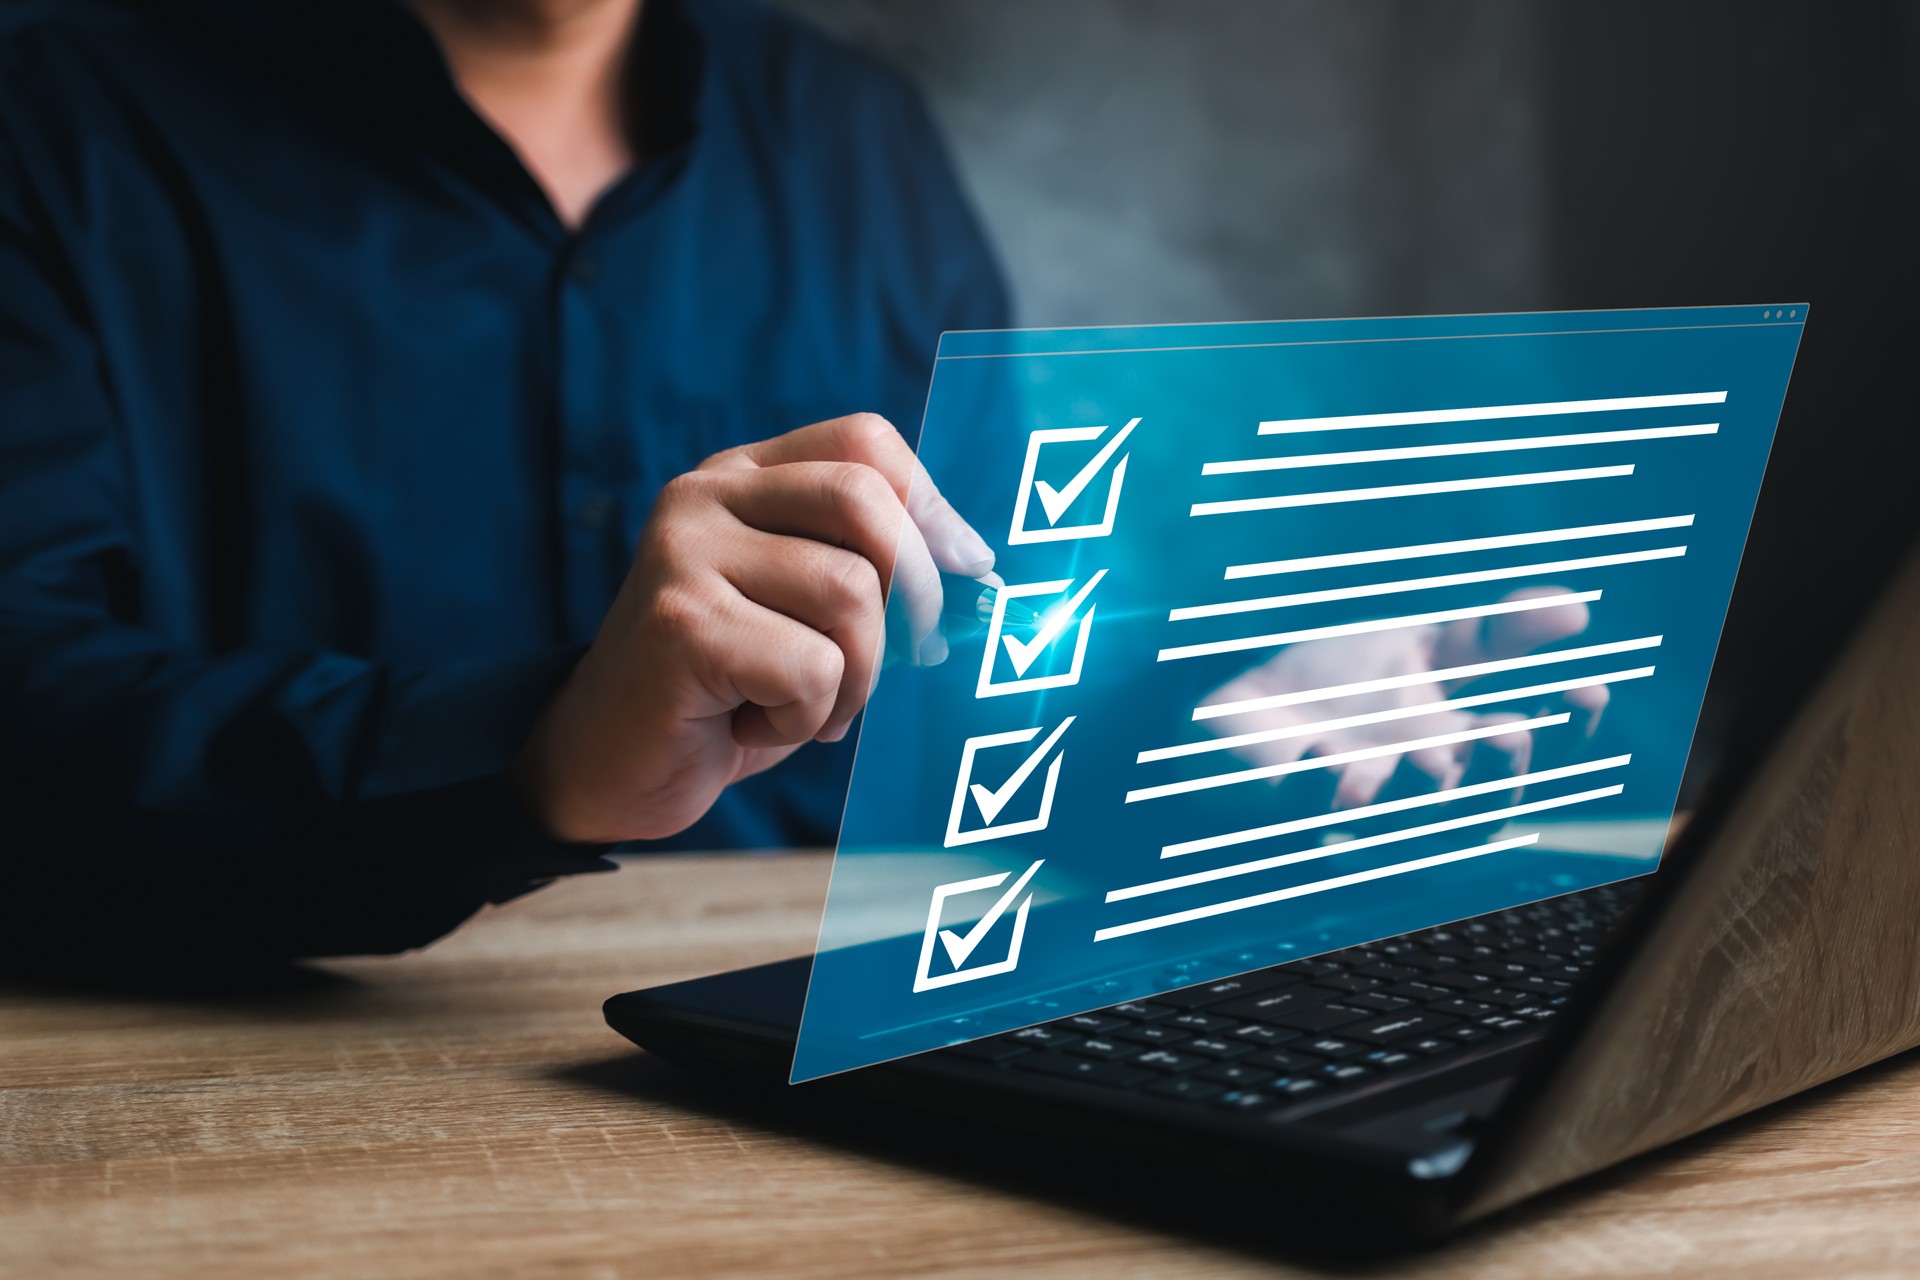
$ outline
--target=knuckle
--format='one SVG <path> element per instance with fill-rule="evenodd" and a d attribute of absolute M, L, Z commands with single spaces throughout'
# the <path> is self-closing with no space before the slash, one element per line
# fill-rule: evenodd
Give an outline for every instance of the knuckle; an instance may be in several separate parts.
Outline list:
<path fill-rule="evenodd" d="M 881 474 L 871 467 L 860 463 L 835 464 L 825 480 L 830 502 L 842 514 L 857 521 L 882 518 L 889 507 L 897 505 L 891 488 Z"/>
<path fill-rule="evenodd" d="M 655 502 L 655 512 L 670 515 L 682 515 L 690 509 L 705 504 L 713 498 L 716 488 L 716 477 L 712 472 L 697 470 L 678 475 L 665 482 Z"/>
<path fill-rule="evenodd" d="M 652 525 L 650 531 L 649 559 L 657 564 L 670 567 L 684 566 L 697 558 L 702 539 L 697 527 L 684 509 L 667 509 Z"/>
<path fill-rule="evenodd" d="M 685 566 L 703 562 L 714 554 L 722 527 L 715 521 L 721 514 L 720 489 L 725 482 L 716 476 L 689 472 L 668 482 L 657 501 L 642 541 L 649 545 L 652 559 L 670 566 Z"/>
<path fill-rule="evenodd" d="M 680 639 L 689 639 L 698 634 L 708 619 L 713 616 L 713 609 L 704 592 L 696 582 L 687 580 L 672 580 L 663 585 L 652 595 L 650 616 L 662 634 Z"/>
<path fill-rule="evenodd" d="M 881 589 L 877 570 L 872 563 L 863 557 L 851 554 L 839 554 L 825 557 L 820 569 L 821 594 L 840 612 L 860 612 L 878 603 Z"/>
<path fill-rule="evenodd" d="M 737 467 L 750 459 L 745 445 L 733 447 L 713 453 L 701 461 L 695 471 L 688 475 L 700 475 Z"/>

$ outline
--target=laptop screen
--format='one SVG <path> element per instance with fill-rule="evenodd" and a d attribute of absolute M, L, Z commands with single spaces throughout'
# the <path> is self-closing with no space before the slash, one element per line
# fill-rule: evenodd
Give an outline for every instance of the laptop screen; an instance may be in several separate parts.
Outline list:
<path fill-rule="evenodd" d="M 1658 865 L 1807 308 L 1791 305 L 959 333 L 943 338 L 918 449 L 929 477 L 997 552 L 994 575 L 946 583 L 948 656 L 937 666 L 888 666 L 866 710 L 794 1065 L 796 1082 L 1646 873 Z"/>

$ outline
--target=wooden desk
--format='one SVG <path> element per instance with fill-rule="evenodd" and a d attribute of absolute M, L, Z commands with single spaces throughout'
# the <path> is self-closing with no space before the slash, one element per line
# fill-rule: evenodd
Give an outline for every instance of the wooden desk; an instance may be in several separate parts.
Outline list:
<path fill-rule="evenodd" d="M 129 998 L 0 987 L 0 1276 L 647 1276 L 773 1274 L 830 1277 L 906 1274 L 1092 1276 L 1289 1274 L 1301 1265 L 1121 1222 L 717 1113 L 663 1065 L 649 1066 L 601 1023 L 599 1001 L 613 991 L 804 952 L 813 942 L 827 867 L 824 855 L 656 859 L 564 884 L 490 913 L 421 955 L 325 965 L 339 979 L 310 989 L 220 998 Z M 1793 1277 L 1901 1273 L 1917 1265 L 1912 1233 L 1920 1207 L 1920 1061 L 1909 1057 L 1545 1200 L 1437 1252 L 1381 1270 L 1393 1274 L 1522 1278 L 1699 1274 Z M 625 1072 L 664 1082 L 654 1090 L 613 1087 Z"/>

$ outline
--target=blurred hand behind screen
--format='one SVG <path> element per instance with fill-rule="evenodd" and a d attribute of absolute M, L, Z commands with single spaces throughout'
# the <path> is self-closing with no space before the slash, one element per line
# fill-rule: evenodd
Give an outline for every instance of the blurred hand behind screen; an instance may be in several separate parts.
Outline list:
<path fill-rule="evenodd" d="M 1205 704 L 1243 701 L 1422 672 L 1434 672 L 1527 654 L 1581 634 L 1590 623 L 1587 606 L 1577 603 L 1544 609 L 1295 644 L 1208 694 Z M 1527 772 L 1533 752 L 1532 731 L 1520 730 L 1477 740 L 1367 758 L 1332 767 L 1336 808 L 1369 805 L 1404 763 L 1439 790 L 1457 787 L 1473 765 L 1505 777 Z M 1529 719 L 1533 712 L 1504 710 L 1483 714 L 1457 709 L 1235 746 L 1234 753 L 1259 766 L 1280 764 Z M 1468 681 L 1437 679 L 1377 692 L 1218 717 L 1205 722 L 1221 737 L 1266 733 L 1390 709 L 1435 703 L 1453 697 Z M 1606 686 L 1595 685 L 1559 695 L 1589 736 L 1595 729 L 1609 698 Z M 1560 587 L 1536 587 L 1514 592 L 1504 599 L 1517 600 L 1564 593 Z"/>

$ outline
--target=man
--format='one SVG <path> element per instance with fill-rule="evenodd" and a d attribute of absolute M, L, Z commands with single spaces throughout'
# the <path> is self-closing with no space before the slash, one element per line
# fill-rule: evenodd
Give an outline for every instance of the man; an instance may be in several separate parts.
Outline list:
<path fill-rule="evenodd" d="M 980 576 L 993 555 L 923 480 L 890 419 L 915 421 L 938 333 L 1005 323 L 1001 283 L 920 106 L 902 84 L 793 22 L 735 0 L 129 0 L 11 7 L 0 20 L 0 782 L 8 855 L 8 946 L 33 955 L 103 948 L 296 955 L 405 949 L 553 876 L 605 866 L 599 848 L 635 838 L 700 848 L 830 842 L 845 783 L 845 736 L 873 678 L 881 604 L 898 537 L 910 633 L 888 638 L 905 661 L 939 662 L 937 571 Z"/>
<path fill-rule="evenodd" d="M 0 784 L 9 857 L 7 947 L 31 957 L 112 952 L 300 955 L 405 949 L 551 877 L 600 867 L 605 846 L 760 847 L 831 842 L 845 790 L 846 736 L 877 671 L 885 584 L 903 596 L 885 652 L 909 663 L 942 661 L 940 574 L 987 576 L 993 552 L 940 497 L 891 423 L 916 417 L 938 333 L 1005 323 L 999 278 L 921 108 L 901 83 L 749 0 L 98 0 L 13 9 L 0 27 Z M 1372 646 L 1300 646 L 1240 677 L 1239 689 L 1285 692 L 1327 665 L 1418 671 L 1552 643 L 1585 627 L 1585 612 L 1546 611 L 1515 624 L 1404 633 Z M 1337 803 L 1366 804 L 1402 763 L 1382 756 L 1339 773 Z M 1467 759 L 1434 751 L 1406 759 L 1433 786 L 1457 786 Z M 1346 731 L 1249 751 L 1337 753 L 1366 737 Z M 1528 742 L 1512 734 L 1487 744 L 1515 766 Z"/>

